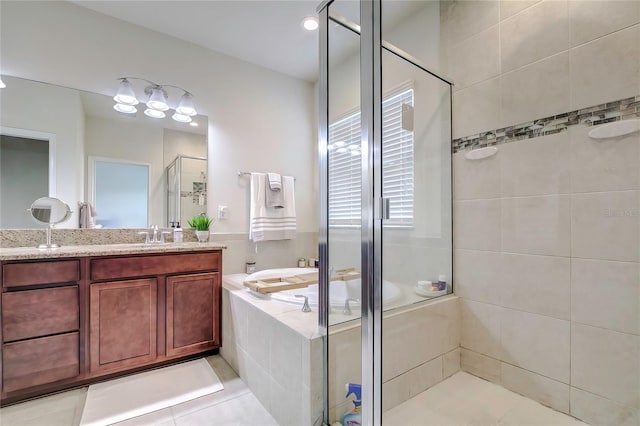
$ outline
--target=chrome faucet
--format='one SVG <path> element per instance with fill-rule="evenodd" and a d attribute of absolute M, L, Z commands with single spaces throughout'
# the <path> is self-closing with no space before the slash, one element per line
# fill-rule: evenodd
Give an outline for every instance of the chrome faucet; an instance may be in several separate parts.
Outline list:
<path fill-rule="evenodd" d="M 168 231 L 159 231 L 158 225 L 151 225 L 150 229 L 152 233 L 152 238 L 149 231 L 142 231 L 138 233 L 141 235 L 145 235 L 145 244 L 165 244 L 164 236 L 172 233 Z"/>
<path fill-rule="evenodd" d="M 302 298 L 304 298 L 304 304 L 303 302 L 302 312 L 311 312 L 311 309 L 308 302 L 308 297 L 304 295 L 302 295 L 296 294 L 295 297 Z"/>

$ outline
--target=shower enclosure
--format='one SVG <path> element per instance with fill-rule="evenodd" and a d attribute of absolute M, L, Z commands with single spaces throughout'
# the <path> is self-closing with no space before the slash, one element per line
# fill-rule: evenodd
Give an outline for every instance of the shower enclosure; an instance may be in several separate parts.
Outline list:
<path fill-rule="evenodd" d="M 178 222 L 181 226 L 187 226 L 187 221 L 193 217 L 202 214 L 206 214 L 207 180 L 206 176 L 207 166 L 207 158 L 195 157 L 183 155 L 178 155 L 166 168 L 167 183 L 166 198 L 167 202 L 166 217 L 166 227 L 172 227 L 177 226 Z"/>
<path fill-rule="evenodd" d="M 320 326 L 325 336 L 325 423 L 339 422 L 350 403 L 345 397 L 345 383 L 362 384 L 362 424 L 381 424 L 383 411 L 401 402 L 392 380 L 423 364 L 418 358 L 407 364 L 396 360 L 430 352 L 440 343 L 420 340 L 411 335 L 416 310 L 430 301 L 452 293 L 451 111 L 451 84 L 407 53 L 383 40 L 386 36 L 395 37 L 404 29 L 381 23 L 386 16 L 379 1 L 352 2 L 335 0 L 320 5 L 320 91 L 319 142 L 321 207 L 320 212 Z M 331 279 L 340 270 L 350 270 L 361 278 L 345 282 Z M 434 322 L 423 325 L 434 329 L 447 326 Z M 344 303 L 344 309 L 330 309 L 338 303 Z M 361 313 L 353 320 L 353 310 Z"/>

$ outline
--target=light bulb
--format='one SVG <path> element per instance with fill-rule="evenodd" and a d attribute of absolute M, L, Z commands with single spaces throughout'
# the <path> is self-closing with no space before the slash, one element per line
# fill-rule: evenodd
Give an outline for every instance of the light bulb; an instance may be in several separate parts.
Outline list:
<path fill-rule="evenodd" d="M 151 89 L 151 94 L 146 104 L 148 108 L 158 111 L 165 111 L 169 109 L 164 91 L 161 86 L 153 86 Z"/>
<path fill-rule="evenodd" d="M 166 116 L 164 112 L 149 108 L 144 111 L 144 114 L 150 117 L 155 118 L 163 118 Z"/>
<path fill-rule="evenodd" d="M 195 116 L 197 113 L 192 100 L 193 96 L 189 93 L 185 92 L 181 98 L 179 105 L 176 109 L 176 113 L 182 115 L 191 116 Z"/>
<path fill-rule="evenodd" d="M 319 22 L 317 17 L 312 16 L 308 16 L 310 17 L 305 17 L 302 22 L 302 25 L 305 30 L 309 31 L 313 31 L 317 30 L 319 26 Z"/>
<path fill-rule="evenodd" d="M 118 104 L 131 105 L 137 105 L 139 102 L 136 97 L 132 87 L 129 81 L 125 77 L 121 82 L 117 93 L 113 98 Z"/>
<path fill-rule="evenodd" d="M 191 122 L 192 120 L 191 116 L 180 114 L 177 112 L 173 114 L 172 119 L 178 122 L 187 123 Z"/>
<path fill-rule="evenodd" d="M 133 114 L 137 112 L 137 110 L 134 105 L 130 105 L 118 103 L 119 104 L 117 104 L 113 106 L 114 110 L 115 110 L 121 113 L 129 114 Z"/>

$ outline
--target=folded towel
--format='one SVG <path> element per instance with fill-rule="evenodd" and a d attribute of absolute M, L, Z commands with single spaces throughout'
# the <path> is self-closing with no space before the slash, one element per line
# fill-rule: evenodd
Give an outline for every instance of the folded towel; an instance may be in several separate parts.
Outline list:
<path fill-rule="evenodd" d="M 97 216 L 96 209 L 89 203 L 77 203 L 80 207 L 80 228 L 95 228 L 96 224 L 95 220 L 93 218 Z"/>
<path fill-rule="evenodd" d="M 284 208 L 284 195 L 281 189 L 282 185 L 282 179 L 280 175 L 275 173 L 267 173 L 267 179 L 268 183 L 266 186 L 266 206 L 269 208 L 279 209 Z"/>
<path fill-rule="evenodd" d="M 269 189 L 268 183 L 265 187 L 265 191 L 266 207 L 270 209 L 283 209 L 285 206 L 284 191 L 273 191 Z"/>
<path fill-rule="evenodd" d="M 80 213 L 79 217 L 80 221 L 80 228 L 95 228 L 96 224 L 94 218 L 98 215 L 95 209 L 92 204 L 88 203 L 78 203 L 80 208 Z"/>
<path fill-rule="evenodd" d="M 296 219 L 295 206 L 294 179 L 289 176 L 282 176 L 282 188 L 281 192 L 284 198 L 284 208 L 278 209 L 267 208 L 266 201 L 267 186 L 268 184 L 266 175 L 261 173 L 251 173 L 250 225 L 249 237 L 251 241 L 280 240 L 294 239 L 296 235 Z"/>
<path fill-rule="evenodd" d="M 267 173 L 268 177 L 269 184 L 269 188 L 271 191 L 275 191 L 277 192 L 281 191 L 282 186 L 282 182 L 281 175 L 276 173 Z"/>

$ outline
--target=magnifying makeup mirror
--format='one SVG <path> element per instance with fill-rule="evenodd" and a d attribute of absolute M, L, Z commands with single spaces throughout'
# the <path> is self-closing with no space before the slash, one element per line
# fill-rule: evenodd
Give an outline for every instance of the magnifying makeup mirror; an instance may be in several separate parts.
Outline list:
<path fill-rule="evenodd" d="M 67 221 L 70 217 L 72 212 L 69 206 L 59 199 L 50 197 L 43 197 L 34 201 L 28 210 L 36 222 L 48 225 L 46 229 L 46 244 L 41 244 L 37 247 L 40 249 L 46 249 L 59 248 L 60 246 L 51 242 L 51 229 L 56 225 Z"/>

